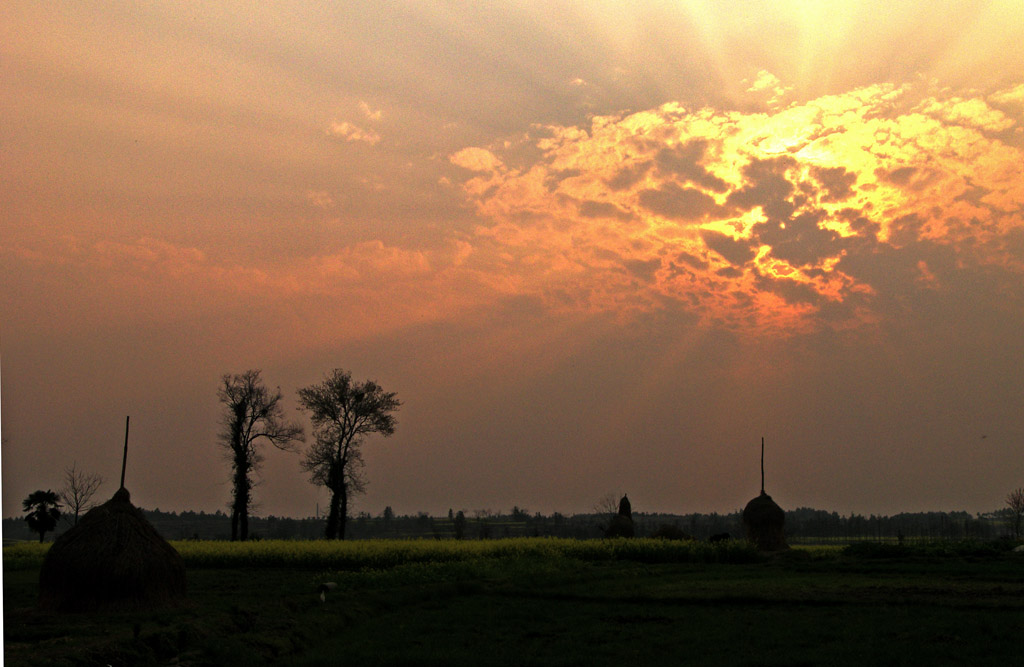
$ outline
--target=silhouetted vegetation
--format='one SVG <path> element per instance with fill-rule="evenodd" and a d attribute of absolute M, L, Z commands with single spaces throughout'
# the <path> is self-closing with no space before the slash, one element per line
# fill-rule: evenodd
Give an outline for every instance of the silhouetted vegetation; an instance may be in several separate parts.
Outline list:
<path fill-rule="evenodd" d="M 668 524 L 661 524 L 651 536 L 655 538 L 673 540 L 693 540 L 694 538 L 686 533 L 676 525 Z M 715 536 L 711 536 L 708 541 L 714 541 Z"/>
<path fill-rule="evenodd" d="M 611 516 L 608 526 L 605 529 L 605 536 L 610 538 L 619 537 L 630 538 L 635 536 L 635 529 L 633 524 L 631 504 L 626 494 L 619 501 L 617 512 Z"/>
<path fill-rule="evenodd" d="M 92 508 L 91 500 L 97 491 L 103 480 L 99 474 L 87 473 L 77 468 L 77 463 L 73 463 L 71 467 L 65 469 L 65 483 L 59 493 L 62 500 L 73 520 L 73 525 L 77 525 L 80 515 Z"/>
<path fill-rule="evenodd" d="M 58 494 L 50 490 L 44 491 L 38 490 L 31 493 L 23 502 L 24 520 L 31 531 L 38 534 L 40 543 L 42 543 L 45 533 L 54 531 L 60 518 L 60 507 Z"/>
<path fill-rule="evenodd" d="M 1014 533 L 1015 538 L 1021 538 L 1022 517 L 1024 517 L 1024 488 L 1018 488 L 1010 493 L 1007 497 L 1006 502 L 1012 516 Z"/>
<path fill-rule="evenodd" d="M 903 513 L 892 516 L 845 514 L 803 507 L 786 511 L 786 535 L 790 542 L 800 544 L 845 544 L 864 541 L 896 542 L 901 533 L 907 542 L 971 539 L 991 540 L 1013 536 L 1013 518 L 1007 509 L 974 515 L 964 512 L 937 512 Z M 388 507 L 380 514 L 358 513 L 348 521 L 347 539 L 457 539 L 460 513 L 463 539 L 522 537 L 569 537 L 581 539 L 604 538 L 607 519 L 605 514 L 583 513 L 570 515 L 530 513 L 518 508 L 504 512 L 478 510 L 453 512 L 452 518 L 432 516 L 424 512 L 398 516 Z M 632 512 L 636 537 L 647 537 L 680 535 L 704 541 L 718 534 L 743 535 L 741 516 L 739 511 L 727 514 L 709 513 L 677 514 Z M 168 512 L 156 509 L 143 511 L 150 522 L 167 539 L 230 540 L 231 517 L 223 512 Z M 266 516 L 249 518 L 250 539 L 318 539 L 325 535 L 326 518 L 311 516 L 303 518 Z M 8 540 L 38 539 L 22 518 L 3 519 L 3 535 Z M 66 529 L 59 525 L 54 532 L 59 535 Z"/>
<path fill-rule="evenodd" d="M 394 433 L 397 421 L 393 414 L 402 405 L 393 392 L 386 392 L 373 381 L 353 382 L 349 372 L 336 368 L 323 382 L 298 390 L 299 401 L 309 413 L 314 427 L 315 440 L 307 452 L 302 465 L 310 474 L 313 483 L 327 488 L 331 493 L 330 507 L 324 534 L 329 539 L 345 539 L 350 495 L 364 491 L 365 480 L 362 474 L 363 462 L 360 446 L 364 437 L 375 434 L 387 437 Z"/>
<path fill-rule="evenodd" d="M 464 512 L 461 510 L 452 517 L 452 520 L 455 539 L 464 539 L 465 535 L 465 530 L 467 522 Z M 451 510 L 448 514 L 451 515 Z"/>
<path fill-rule="evenodd" d="M 900 543 L 864 541 L 852 543 L 843 548 L 843 555 L 864 559 L 891 559 L 966 558 L 989 558 L 1008 554 L 1016 545 L 1016 541 L 1005 539 L 991 540 L 961 539 L 959 540 L 936 540 L 913 543 Z"/>
<path fill-rule="evenodd" d="M 282 395 L 279 389 L 272 393 L 264 386 L 259 370 L 250 370 L 238 375 L 224 374 L 218 397 L 225 407 L 220 443 L 225 450 L 232 467 L 231 539 L 247 540 L 249 532 L 249 513 L 252 502 L 253 475 L 259 468 L 263 458 L 258 448 L 261 439 L 265 439 L 278 449 L 295 451 L 295 442 L 302 439 L 302 427 L 285 419 L 281 403 Z"/>

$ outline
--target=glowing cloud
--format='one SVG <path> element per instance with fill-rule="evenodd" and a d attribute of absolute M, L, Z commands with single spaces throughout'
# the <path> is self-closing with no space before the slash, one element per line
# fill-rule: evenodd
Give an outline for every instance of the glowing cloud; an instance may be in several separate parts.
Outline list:
<path fill-rule="evenodd" d="M 778 104 L 786 93 L 792 90 L 792 87 L 783 86 L 781 81 L 773 74 L 762 69 L 753 83 L 747 90 L 747 92 L 760 93 L 767 92 L 770 96 L 768 100 L 769 105 L 774 106 Z"/>
<path fill-rule="evenodd" d="M 380 121 L 383 116 L 383 111 L 379 109 L 374 110 L 364 101 L 360 101 L 359 104 L 360 109 L 366 118 L 372 121 Z"/>
<path fill-rule="evenodd" d="M 338 137 L 350 142 L 363 142 L 371 145 L 376 145 L 381 139 L 380 135 L 372 130 L 366 130 L 348 122 L 333 122 L 328 131 L 329 135 Z"/>
<path fill-rule="evenodd" d="M 670 105 L 626 115 L 593 117 L 589 127 L 542 127 L 521 142 L 462 149 L 450 161 L 477 173 L 462 184 L 466 197 L 488 223 L 478 227 L 476 243 L 500 258 L 503 272 L 518 277 L 518 284 L 556 309 L 648 310 L 674 304 L 704 321 L 739 329 L 790 331 L 852 326 L 877 319 L 872 300 L 885 288 L 873 275 L 886 247 L 909 253 L 920 270 L 922 289 L 938 289 L 944 279 L 926 260 L 940 246 L 957 252 L 961 263 L 994 266 L 1020 273 L 1024 257 L 1007 250 L 1009 236 L 1024 230 L 1024 190 L 1019 175 L 1024 153 L 999 135 L 1019 127 L 1019 122 L 980 97 L 923 95 L 908 86 L 877 85 L 811 100 L 764 114 Z M 786 90 L 772 74 L 762 71 L 750 89 L 779 96 Z M 541 155 L 511 171 L 503 154 L 523 154 L 530 145 Z M 991 100 L 1016 104 L 1020 86 L 992 93 Z"/>

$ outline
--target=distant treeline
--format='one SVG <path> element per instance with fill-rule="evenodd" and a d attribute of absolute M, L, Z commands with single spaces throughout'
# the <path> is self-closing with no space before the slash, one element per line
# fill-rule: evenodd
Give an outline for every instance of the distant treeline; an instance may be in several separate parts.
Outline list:
<path fill-rule="evenodd" d="M 436 517 L 423 513 L 399 516 L 387 508 L 378 516 L 360 513 L 350 519 L 347 539 L 478 539 L 535 536 L 566 537 L 585 539 L 602 538 L 609 516 L 594 513 L 569 515 L 530 513 L 517 507 L 506 513 L 483 510 L 471 512 L 449 512 L 447 516 Z M 854 540 L 939 539 L 994 539 L 1012 534 L 1011 520 L 1005 509 L 975 516 L 965 512 L 938 512 L 902 513 L 892 516 L 841 515 L 837 513 L 807 508 L 786 511 L 786 536 L 792 542 L 841 542 Z M 684 515 L 632 512 L 636 536 L 654 536 L 669 526 L 700 541 L 725 533 L 738 538 L 744 534 L 738 511 L 727 514 L 688 514 Z M 231 532 L 230 516 L 222 512 L 165 512 L 157 510 L 142 510 L 147 518 L 166 539 L 229 540 Z M 313 517 L 301 519 L 270 516 L 250 518 L 250 537 L 257 539 L 319 539 L 323 537 L 326 519 Z M 38 540 L 22 518 L 6 518 L 2 525 L 4 540 Z M 55 532 L 46 536 L 49 542 L 69 527 L 71 522 L 64 518 Z"/>
<path fill-rule="evenodd" d="M 835 512 L 830 512 L 808 508 L 799 508 L 786 513 L 786 532 L 788 536 L 807 541 L 834 541 L 872 539 L 882 540 L 903 538 L 908 539 L 993 539 L 1013 536 L 1012 519 L 1008 510 L 1001 510 L 975 515 L 963 511 L 902 513 L 891 516 L 852 514 L 844 517 Z"/>

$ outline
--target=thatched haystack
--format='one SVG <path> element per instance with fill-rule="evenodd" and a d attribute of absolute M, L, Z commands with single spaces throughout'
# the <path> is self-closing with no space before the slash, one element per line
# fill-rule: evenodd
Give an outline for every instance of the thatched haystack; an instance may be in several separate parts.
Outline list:
<path fill-rule="evenodd" d="M 619 504 L 618 513 L 613 516 L 605 532 L 605 537 L 623 537 L 632 538 L 635 534 L 633 522 L 631 515 L 631 504 L 626 495 L 624 495 Z"/>
<path fill-rule="evenodd" d="M 86 611 L 104 608 L 130 609 L 172 605 L 185 597 L 185 570 L 180 554 L 161 537 L 138 509 L 131 504 L 129 492 L 122 486 L 110 500 L 86 513 L 76 526 L 59 537 L 48 551 L 40 573 L 40 606 L 58 611 Z"/>
<path fill-rule="evenodd" d="M 755 544 L 759 550 L 770 552 L 785 550 L 789 548 L 785 541 L 784 532 L 785 512 L 762 490 L 759 496 L 755 497 L 747 504 L 742 513 L 742 519 L 748 540 Z"/>
<path fill-rule="evenodd" d="M 627 517 L 631 519 L 631 504 L 629 500 L 627 495 L 623 494 L 625 495 L 620 499 L 618 510 L 619 515 Z"/>

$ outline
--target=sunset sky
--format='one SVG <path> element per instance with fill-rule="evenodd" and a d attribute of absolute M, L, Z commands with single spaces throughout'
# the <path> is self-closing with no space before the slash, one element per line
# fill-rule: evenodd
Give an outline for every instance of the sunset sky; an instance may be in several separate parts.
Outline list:
<path fill-rule="evenodd" d="M 137 506 L 168 510 L 226 510 L 230 469 L 217 446 L 220 376 L 256 368 L 284 393 L 288 415 L 308 425 L 295 393 L 338 367 L 379 383 L 403 400 L 395 436 L 365 442 L 367 493 L 355 500 L 354 512 L 475 510 L 588 512 L 607 493 L 628 492 L 635 512 L 729 512 L 740 508 L 760 490 L 759 447 L 765 437 L 767 490 L 780 505 L 863 513 L 998 509 L 1024 476 L 1024 2 L 1007 1 L 667 2 L 31 2 L 0 2 L 0 350 L 3 516 L 21 515 L 21 500 L 34 489 L 59 488 L 67 465 L 103 475 L 103 498 L 117 490 L 126 415 L 132 416 L 127 485 Z M 300 456 L 266 448 L 256 515 L 310 516 L 329 499 L 299 468 Z"/>

